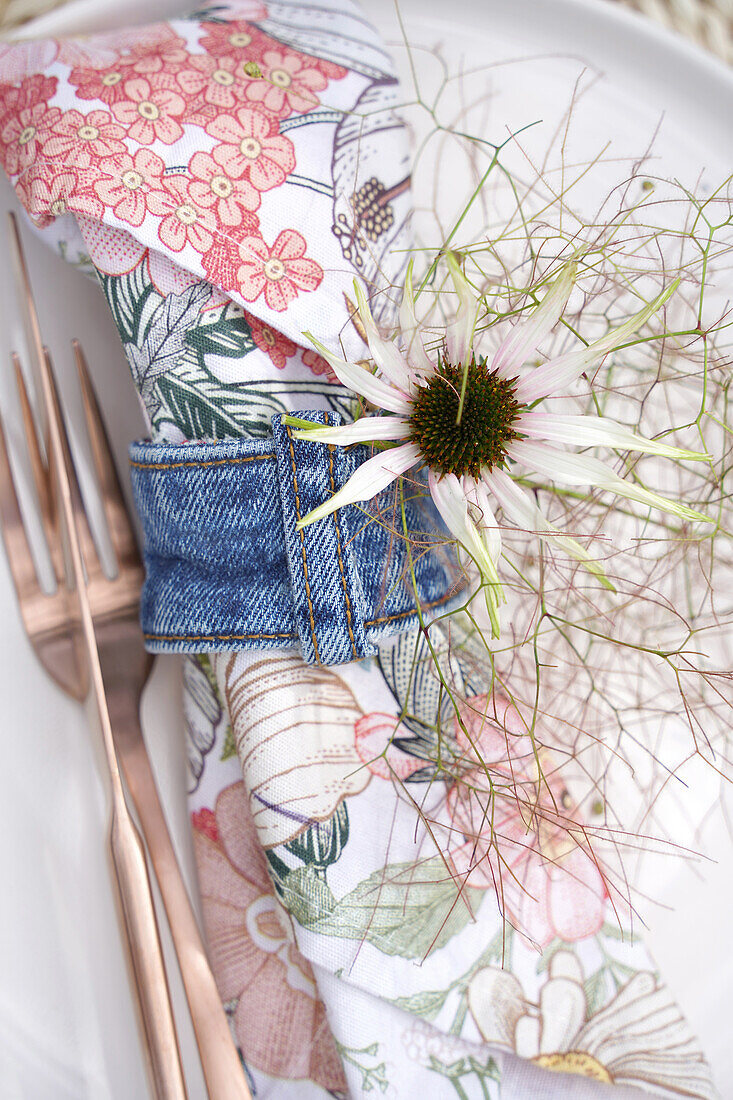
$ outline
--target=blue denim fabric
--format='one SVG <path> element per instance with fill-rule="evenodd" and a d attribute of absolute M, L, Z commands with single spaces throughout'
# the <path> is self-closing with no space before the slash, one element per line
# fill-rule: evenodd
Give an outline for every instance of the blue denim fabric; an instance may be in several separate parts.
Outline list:
<path fill-rule="evenodd" d="M 401 515 L 389 490 L 380 498 L 384 512 L 372 519 L 361 507 L 349 506 L 301 530 L 296 530 L 296 521 L 335 493 L 370 453 L 364 446 L 345 448 L 298 440 L 276 415 L 272 438 L 189 445 L 134 443 L 130 449 L 133 490 L 143 529 L 146 576 L 141 603 L 141 619 L 148 650 L 193 652 L 298 646 L 308 663 L 337 664 L 370 656 L 378 639 L 416 625 L 415 591 Z M 406 519 L 412 545 L 412 566 L 421 608 L 426 613 L 445 606 L 458 595 L 454 557 L 440 543 L 440 520 L 423 500 L 406 500 Z M 313 422 L 339 424 L 338 415 L 306 411 L 298 415 Z"/>

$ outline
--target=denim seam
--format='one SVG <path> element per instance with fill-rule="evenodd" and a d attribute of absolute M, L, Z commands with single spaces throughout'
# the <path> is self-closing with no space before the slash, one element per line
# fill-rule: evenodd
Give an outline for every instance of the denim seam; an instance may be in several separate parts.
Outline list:
<path fill-rule="evenodd" d="M 417 615 L 417 606 L 409 609 L 376 619 L 365 621 L 365 627 L 371 627 L 405 618 L 410 616 Z M 456 591 L 450 591 L 434 601 L 420 603 L 419 608 L 421 611 L 428 610 L 438 607 L 455 598 L 463 588 Z"/>
<path fill-rule="evenodd" d="M 291 632 L 279 633 L 259 633 L 225 634 L 212 633 L 194 634 L 187 633 L 180 634 L 151 633 L 147 632 L 142 635 L 146 640 L 167 640 L 196 641 L 210 639 L 216 641 L 241 640 L 253 640 L 279 638 L 294 639 L 297 635 Z"/>
<path fill-rule="evenodd" d="M 208 639 L 217 641 L 276 638 L 296 638 L 297 634 L 292 632 L 267 634 L 262 633 L 248 634 L 189 633 L 183 634 L 167 634 L 145 633 L 144 638 L 151 640 L 169 640 L 196 641 Z M 411 609 L 380 618 L 365 621 L 363 625 L 367 628 L 409 617 L 417 614 L 416 608 Z M 455 598 L 457 592 L 450 592 L 436 600 L 420 604 L 420 610 L 425 611 L 438 607 Z"/>
<path fill-rule="evenodd" d="M 184 467 L 216 467 L 226 465 L 242 464 L 246 463 L 269 460 L 273 458 L 272 452 L 267 454 L 204 461 L 194 460 L 169 463 L 152 462 L 148 463 L 130 460 L 130 465 L 135 468 L 142 469 L 169 470 Z"/>
<path fill-rule="evenodd" d="M 352 622 L 352 609 L 344 571 L 341 542 L 341 531 L 337 510 L 334 514 L 334 521 L 336 533 L 336 541 L 339 569 L 345 602 L 348 630 L 352 652 L 354 659 L 359 659 L 359 654 L 355 641 Z M 329 459 L 329 477 L 332 494 L 336 493 L 334 474 L 334 463 L 333 459 L 334 451 L 333 445 L 328 445 Z"/>
<path fill-rule="evenodd" d="M 314 611 L 311 596 L 305 542 L 302 528 L 298 529 L 300 542 L 307 601 L 308 602 L 311 636 L 317 662 L 322 665 L 316 633 Z M 301 520 L 299 490 L 296 470 L 294 448 L 291 428 L 285 427 L 288 440 L 296 509 L 296 518 L 298 522 Z"/>

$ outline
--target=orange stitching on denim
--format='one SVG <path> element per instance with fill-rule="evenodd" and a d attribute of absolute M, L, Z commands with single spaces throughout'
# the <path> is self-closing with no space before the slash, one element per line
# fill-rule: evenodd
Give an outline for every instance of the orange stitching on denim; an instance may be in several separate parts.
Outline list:
<path fill-rule="evenodd" d="M 354 659 L 358 659 L 359 655 L 356 645 L 352 625 L 352 610 L 345 575 L 342 556 L 340 527 L 338 519 L 338 509 L 334 514 L 337 543 L 337 554 L 342 586 L 344 594 L 347 618 L 347 625 Z M 330 443 L 328 447 L 329 457 L 329 475 L 331 491 L 334 495 L 336 491 L 333 469 L 333 457 L 334 447 Z"/>
<path fill-rule="evenodd" d="M 299 532 L 307 600 L 308 604 L 311 632 L 311 637 L 314 647 L 316 658 L 319 664 L 322 664 L 320 657 L 319 649 L 315 631 L 315 623 L 314 612 L 311 598 L 304 535 L 301 527 Z M 301 519 L 300 510 L 299 490 L 296 471 L 293 441 L 290 429 L 286 427 L 286 432 L 289 443 L 289 447 L 296 507 L 296 517 L 298 521 Z"/>
<path fill-rule="evenodd" d="M 130 466 L 141 469 L 149 469 L 166 470 L 184 467 L 207 467 L 247 463 L 274 458 L 274 454 L 271 452 L 266 454 L 214 460 L 200 461 L 193 460 L 168 463 L 161 463 L 153 462 L 147 463 L 130 460 Z"/>
<path fill-rule="evenodd" d="M 226 634 L 211 633 L 207 634 L 172 634 L 144 633 L 143 638 L 150 640 L 174 641 L 179 640 L 201 641 L 206 640 L 222 641 L 235 640 L 253 640 L 283 638 L 291 639 L 297 636 L 291 632 L 284 633 L 260 633 Z"/>
<path fill-rule="evenodd" d="M 166 634 L 144 633 L 144 638 L 148 640 L 175 641 L 202 641 L 206 640 L 219 641 L 255 640 L 284 638 L 282 639 L 293 639 L 298 636 L 291 632 L 267 634 L 263 633 L 228 634 Z M 415 613 L 415 607 L 413 609 L 372 620 L 366 621 L 364 625 L 369 627 L 407 617 Z M 447 593 L 437 600 L 421 605 L 426 610 L 439 606 L 451 599 L 459 593 Z"/>
<path fill-rule="evenodd" d="M 408 617 L 412 615 L 416 614 L 416 606 L 411 609 L 372 620 L 365 620 L 364 627 L 370 627 Z M 428 610 L 440 606 L 452 599 L 459 594 L 462 589 L 453 592 L 449 592 L 440 598 L 428 603 L 420 604 L 421 609 Z"/>

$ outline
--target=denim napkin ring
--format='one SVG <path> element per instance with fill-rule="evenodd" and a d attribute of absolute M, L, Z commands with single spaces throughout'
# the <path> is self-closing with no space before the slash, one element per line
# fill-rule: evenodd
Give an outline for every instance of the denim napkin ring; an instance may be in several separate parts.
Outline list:
<path fill-rule="evenodd" d="M 417 625 L 415 591 L 423 614 L 445 608 L 459 593 L 455 561 L 442 539 L 439 521 L 429 502 L 405 495 L 405 516 L 410 548 L 403 536 L 405 525 L 393 493 L 377 516 L 352 505 L 298 531 L 295 523 L 334 494 L 371 452 L 363 446 L 342 447 L 298 440 L 278 415 L 272 418 L 272 437 L 187 445 L 135 443 L 130 448 L 132 486 L 143 529 L 146 576 L 141 599 L 141 620 L 147 648 L 155 652 L 193 652 L 298 646 L 307 662 L 331 665 L 356 660 L 374 654 L 377 640 Z M 338 414 L 306 411 L 296 415 L 318 423 L 340 424 Z"/>

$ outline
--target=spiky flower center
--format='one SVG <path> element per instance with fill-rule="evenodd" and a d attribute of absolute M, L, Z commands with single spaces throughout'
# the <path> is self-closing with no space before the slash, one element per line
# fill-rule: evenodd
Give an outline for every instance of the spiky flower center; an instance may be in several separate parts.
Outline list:
<path fill-rule="evenodd" d="M 480 477 L 482 469 L 490 469 L 502 465 L 506 457 L 506 447 L 520 436 L 514 425 L 524 405 L 516 399 L 515 380 L 501 378 L 487 366 L 485 359 L 472 359 L 466 367 L 443 362 L 415 397 L 410 422 L 410 438 L 418 447 L 427 464 L 438 473 Z M 467 374 L 464 400 L 459 421 L 458 414 L 465 371 Z"/>

